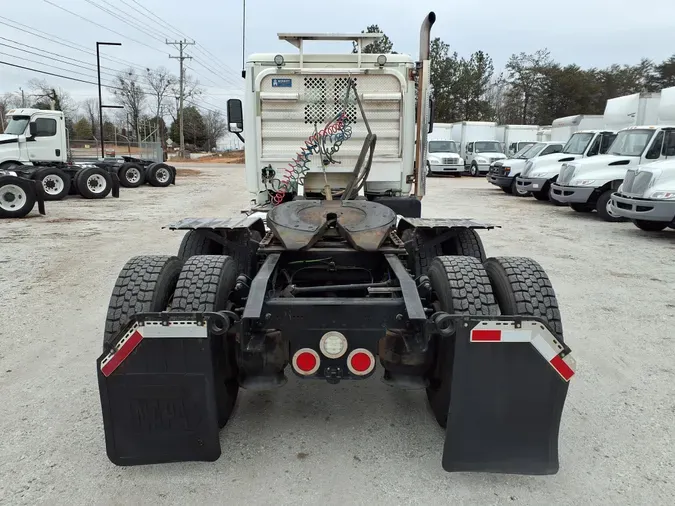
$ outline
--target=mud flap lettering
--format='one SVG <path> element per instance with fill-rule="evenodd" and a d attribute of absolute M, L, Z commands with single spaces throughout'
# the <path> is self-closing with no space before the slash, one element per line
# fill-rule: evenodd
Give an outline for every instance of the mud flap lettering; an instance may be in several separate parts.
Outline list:
<path fill-rule="evenodd" d="M 105 353 L 96 361 L 107 453 L 110 460 L 117 465 L 132 465 L 187 461 L 216 461 L 220 455 L 219 433 L 212 352 L 212 338 L 205 330 L 191 329 L 183 322 L 179 327 L 154 325 L 134 325 L 124 334 L 139 332 L 144 337 L 110 374 L 104 375 L 105 364 L 122 348 L 119 342 L 111 353 Z M 182 328 L 185 335 L 178 335 Z"/>
<path fill-rule="evenodd" d="M 553 358 L 542 355 L 542 331 L 514 328 L 513 322 L 501 322 L 508 333 L 503 340 L 495 339 L 501 327 L 490 323 L 473 321 L 466 326 L 459 324 L 456 339 L 451 398 L 442 463 L 445 470 L 451 472 L 467 471 L 535 475 L 555 474 L 559 469 L 558 440 L 560 420 L 574 364 L 570 357 L 561 356 L 570 349 L 553 339 L 548 329 L 546 342 L 555 343 L 563 350 Z M 476 327 L 481 328 L 483 338 L 471 340 L 471 330 Z M 547 348 L 546 353 L 554 353 Z"/>

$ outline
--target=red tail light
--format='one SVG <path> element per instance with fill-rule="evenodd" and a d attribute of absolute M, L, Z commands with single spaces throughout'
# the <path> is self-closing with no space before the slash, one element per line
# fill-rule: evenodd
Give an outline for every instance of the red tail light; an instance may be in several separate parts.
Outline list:
<path fill-rule="evenodd" d="M 311 375 L 316 373 L 320 365 L 320 359 L 317 352 L 309 348 L 304 348 L 297 351 L 294 355 L 292 361 L 292 365 L 297 372 L 302 375 Z"/>
<path fill-rule="evenodd" d="M 348 368 L 352 374 L 359 376 L 363 376 L 371 373 L 375 366 L 375 359 L 372 353 L 365 349 L 354 349 L 349 355 L 347 361 Z"/>

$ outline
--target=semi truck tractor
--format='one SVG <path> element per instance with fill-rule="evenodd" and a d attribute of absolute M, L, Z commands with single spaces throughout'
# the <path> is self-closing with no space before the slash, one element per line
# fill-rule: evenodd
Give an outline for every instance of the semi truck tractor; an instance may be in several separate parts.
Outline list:
<path fill-rule="evenodd" d="M 249 56 L 245 69 L 245 108 L 236 98 L 228 101 L 229 130 L 245 134 L 247 182 L 259 214 L 230 217 L 184 218 L 168 228 L 186 232 L 177 254 L 132 257 L 122 269 L 110 297 L 101 354 L 96 363 L 107 455 L 117 465 L 216 460 L 221 455 L 220 432 L 233 413 L 240 389 L 273 390 L 286 384 L 288 373 L 303 381 L 355 383 L 377 377 L 389 385 L 426 396 L 435 420 L 445 431 L 441 462 L 445 471 L 551 475 L 559 469 L 558 446 L 560 421 L 575 365 L 566 339 L 554 290 L 541 264 L 524 257 L 487 257 L 476 229 L 491 229 L 491 225 L 464 218 L 420 218 L 425 190 L 427 136 L 430 126 L 429 74 L 430 32 L 436 16 L 431 12 L 420 27 L 420 59 L 401 54 L 363 54 L 360 49 L 383 34 L 279 34 L 279 38 L 300 51 Z M 356 42 L 356 53 L 320 54 L 305 51 L 312 41 Z M 422 423 L 414 431 L 428 430 Z"/>
<path fill-rule="evenodd" d="M 502 161 L 498 161 L 491 165 L 487 178 L 490 183 L 501 188 L 504 192 L 520 196 L 527 195 L 527 191 L 520 190 L 516 184 L 517 178 L 523 170 L 528 161 L 533 161 L 542 156 L 558 153 L 563 149 L 564 143 L 557 141 L 551 141 L 547 142 L 537 142 L 531 145 L 529 143 L 511 158 Z"/>
<path fill-rule="evenodd" d="M 527 161 L 521 173 L 516 177 L 517 193 L 522 194 L 531 194 L 538 200 L 547 201 L 551 198 L 550 186 L 558 177 L 563 164 L 581 158 L 591 157 L 606 153 L 616 136 L 616 132 L 604 130 L 585 130 L 575 132 L 566 143 L 561 152 L 549 155 L 541 156 Z"/>
<path fill-rule="evenodd" d="M 668 227 L 675 228 L 675 157 L 665 160 L 637 166 L 633 169 L 628 169 L 622 183 L 610 199 L 613 214 L 630 220 L 639 228 L 644 231 L 655 232 L 661 231 Z M 672 150 L 673 146 L 667 149 Z"/>
<path fill-rule="evenodd" d="M 552 198 L 569 205 L 574 211 L 585 213 L 595 210 L 603 220 L 611 222 L 624 220 L 623 216 L 615 213 L 611 201 L 611 196 L 620 187 L 628 169 L 675 156 L 675 126 L 653 126 L 630 127 L 619 131 L 607 154 L 564 163 L 557 181 L 551 185 Z"/>

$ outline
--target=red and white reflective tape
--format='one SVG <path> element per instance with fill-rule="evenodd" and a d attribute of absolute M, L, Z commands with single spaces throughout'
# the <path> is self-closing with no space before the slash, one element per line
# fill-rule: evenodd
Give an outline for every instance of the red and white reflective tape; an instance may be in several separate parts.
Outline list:
<path fill-rule="evenodd" d="M 575 373 L 576 363 L 573 357 L 569 354 L 564 357 L 559 356 L 564 348 L 555 336 L 541 323 L 534 321 L 522 321 L 520 328 L 516 328 L 514 321 L 482 321 L 471 330 L 470 341 L 480 343 L 530 343 L 565 381 L 569 381 Z"/>
<path fill-rule="evenodd" d="M 101 362 L 101 371 L 105 377 L 109 377 L 126 359 L 140 343 L 145 338 L 206 338 L 208 335 L 206 325 L 191 321 L 172 321 L 167 325 L 160 321 L 147 321 L 142 324 L 136 323 L 129 329 L 119 341 L 115 347 Z"/>

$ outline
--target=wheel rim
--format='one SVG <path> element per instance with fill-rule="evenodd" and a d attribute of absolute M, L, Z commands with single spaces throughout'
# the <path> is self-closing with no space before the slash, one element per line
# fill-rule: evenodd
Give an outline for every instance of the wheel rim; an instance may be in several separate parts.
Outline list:
<path fill-rule="evenodd" d="M 136 183 L 140 181 L 141 175 L 140 171 L 136 168 L 132 167 L 133 168 L 129 168 L 126 172 L 126 178 L 129 183 Z"/>
<path fill-rule="evenodd" d="M 471 174 L 475 176 L 477 172 L 477 168 L 476 166 L 472 166 L 471 170 Z"/>
<path fill-rule="evenodd" d="M 611 198 L 607 200 L 606 207 L 606 211 L 609 216 L 613 218 L 620 218 L 620 216 L 613 211 L 611 204 Z"/>
<path fill-rule="evenodd" d="M 157 170 L 156 175 L 156 180 L 160 183 L 166 183 L 170 178 L 170 173 L 167 169 L 163 168 L 161 168 Z"/>
<path fill-rule="evenodd" d="M 63 179 L 59 176 L 54 174 L 50 174 L 43 178 L 43 188 L 46 194 L 51 196 L 58 195 L 63 192 L 65 185 Z"/>
<path fill-rule="evenodd" d="M 7 211 L 16 211 L 22 208 L 27 201 L 27 195 L 23 189 L 16 185 L 11 184 L 0 187 L 0 209 Z"/>
<path fill-rule="evenodd" d="M 87 187 L 92 193 L 96 194 L 100 194 L 104 192 L 106 188 L 107 184 L 105 179 L 102 175 L 98 174 L 93 174 L 87 178 Z"/>

